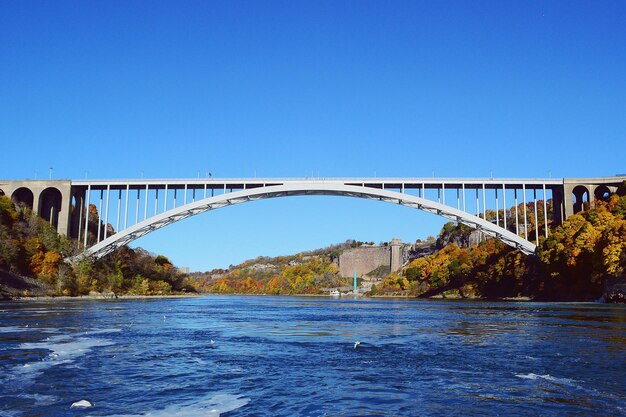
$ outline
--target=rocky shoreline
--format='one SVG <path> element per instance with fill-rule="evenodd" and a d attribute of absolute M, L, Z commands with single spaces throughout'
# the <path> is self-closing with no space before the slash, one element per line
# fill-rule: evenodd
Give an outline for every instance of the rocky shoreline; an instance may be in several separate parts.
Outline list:
<path fill-rule="evenodd" d="M 133 295 L 127 294 L 121 295 L 117 295 L 113 293 L 94 293 L 89 295 L 69 296 L 37 296 L 27 297 L 21 296 L 10 298 L 8 300 L 17 301 L 57 301 L 80 300 L 112 300 L 135 299 L 156 299 L 179 298 L 192 298 L 201 296 L 204 294 L 179 294 L 157 295 Z"/>
<path fill-rule="evenodd" d="M 0 300 L 13 299 L 17 297 L 44 296 L 50 292 L 51 288 L 35 278 L 24 277 L 7 271 L 0 270 Z"/>

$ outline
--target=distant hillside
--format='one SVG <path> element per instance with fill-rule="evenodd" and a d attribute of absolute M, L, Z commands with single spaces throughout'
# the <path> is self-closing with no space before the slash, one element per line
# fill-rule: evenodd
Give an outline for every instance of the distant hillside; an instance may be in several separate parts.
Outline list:
<path fill-rule="evenodd" d="M 293 294 L 323 294 L 330 289 L 339 288 L 350 289 L 353 279 L 340 276 L 337 263 L 342 252 L 349 249 L 372 243 L 349 240 L 348 241 L 323 248 L 287 256 L 271 257 L 259 257 L 231 267 L 227 270 L 217 269 L 207 272 L 190 274 L 190 279 L 199 291 L 210 293 L 236 293 L 284 295 Z"/>

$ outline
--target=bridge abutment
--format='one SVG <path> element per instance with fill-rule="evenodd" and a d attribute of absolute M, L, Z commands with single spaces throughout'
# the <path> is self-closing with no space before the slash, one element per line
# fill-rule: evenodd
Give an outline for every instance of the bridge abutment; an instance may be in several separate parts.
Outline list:
<path fill-rule="evenodd" d="M 606 201 L 613 194 L 617 191 L 619 184 L 625 180 L 621 177 L 609 178 L 568 178 L 564 179 L 563 191 L 565 196 L 566 201 L 564 205 L 564 216 L 567 218 L 581 211 L 595 206 L 596 201 Z"/>
<path fill-rule="evenodd" d="M 69 236 L 69 231 L 70 218 L 72 210 L 71 187 L 71 180 L 25 180 L 23 181 L 0 181 L 0 189 L 15 202 L 26 205 L 31 209 L 33 213 L 47 220 L 50 224 L 54 226 L 58 233 Z"/>

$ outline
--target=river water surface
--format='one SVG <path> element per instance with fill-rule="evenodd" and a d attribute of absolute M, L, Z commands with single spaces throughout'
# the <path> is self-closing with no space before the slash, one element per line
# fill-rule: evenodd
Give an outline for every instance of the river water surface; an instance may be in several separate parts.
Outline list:
<path fill-rule="evenodd" d="M 353 416 L 374 415 L 397 416 L 537 415 L 626 415 L 626 307 L 596 304 L 508 303 L 225 296 L 191 298 L 94 301 L 0 302 L 0 416 L 261 416 Z M 80 399 L 95 404 L 89 408 L 69 408 Z"/>

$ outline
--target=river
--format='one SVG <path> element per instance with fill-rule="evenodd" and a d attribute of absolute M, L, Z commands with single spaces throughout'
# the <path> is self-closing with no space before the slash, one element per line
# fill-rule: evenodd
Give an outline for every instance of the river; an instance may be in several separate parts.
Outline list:
<path fill-rule="evenodd" d="M 626 415 L 626 306 L 571 303 L 517 303 L 234 296 L 208 296 L 199 298 L 0 302 L 0 415 L 4 417 L 33 416 L 273 416 L 356 416 L 581 415 Z M 81 399 L 94 404 L 88 408 L 70 408 Z"/>

